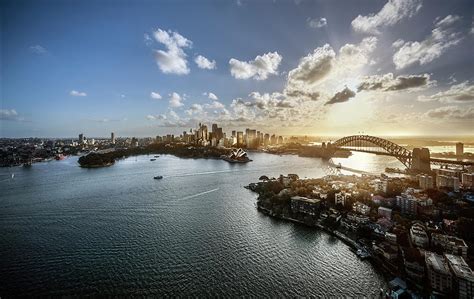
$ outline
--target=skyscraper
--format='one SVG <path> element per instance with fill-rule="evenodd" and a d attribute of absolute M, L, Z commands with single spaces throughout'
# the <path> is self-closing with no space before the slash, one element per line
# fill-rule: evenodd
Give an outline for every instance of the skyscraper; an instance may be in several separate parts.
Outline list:
<path fill-rule="evenodd" d="M 460 142 L 456 143 L 456 155 L 459 156 L 463 155 L 464 153 L 464 144 Z"/>
<path fill-rule="evenodd" d="M 114 144 L 115 144 L 116 140 L 115 139 L 115 134 L 113 131 L 111 134 L 111 143 Z"/>
<path fill-rule="evenodd" d="M 239 131 L 238 133 L 237 131 L 237 146 L 243 146 L 244 142 L 243 132 Z"/>
<path fill-rule="evenodd" d="M 79 133 L 79 144 L 82 144 L 84 141 L 84 136 L 82 132 L 80 135 Z"/>

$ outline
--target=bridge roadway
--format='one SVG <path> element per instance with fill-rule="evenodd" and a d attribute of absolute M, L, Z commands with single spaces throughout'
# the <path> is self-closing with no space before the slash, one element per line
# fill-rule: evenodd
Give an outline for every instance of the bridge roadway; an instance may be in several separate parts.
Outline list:
<path fill-rule="evenodd" d="M 446 159 L 434 158 L 430 158 L 430 162 L 431 164 L 440 165 L 447 165 L 468 166 L 472 166 L 474 165 L 474 161 L 463 161 Z M 400 157 L 404 157 L 410 159 L 411 159 L 411 156 L 401 155 L 382 151 L 378 151 L 348 147 L 341 146 L 340 148 L 343 148 L 347 150 L 361 152 L 370 153 L 374 154 L 381 155 L 391 156 L 399 158 Z"/>

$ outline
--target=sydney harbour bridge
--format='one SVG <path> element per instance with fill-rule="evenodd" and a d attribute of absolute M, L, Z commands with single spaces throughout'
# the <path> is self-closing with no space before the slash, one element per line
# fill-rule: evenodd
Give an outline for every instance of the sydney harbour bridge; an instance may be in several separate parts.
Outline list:
<path fill-rule="evenodd" d="M 385 139 L 373 136 L 365 135 L 353 135 L 351 136 L 343 137 L 328 145 L 330 147 L 334 150 L 340 149 L 384 155 L 392 156 L 396 158 L 409 169 L 419 171 L 429 171 L 431 165 L 439 165 L 443 167 L 453 166 L 457 167 L 474 166 L 474 161 L 465 161 L 431 158 L 428 148 L 415 148 L 411 151 L 397 144 Z"/>

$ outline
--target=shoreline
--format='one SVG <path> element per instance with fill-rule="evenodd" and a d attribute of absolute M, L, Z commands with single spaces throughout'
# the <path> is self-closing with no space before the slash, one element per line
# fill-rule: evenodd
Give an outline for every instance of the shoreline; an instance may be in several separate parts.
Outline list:
<path fill-rule="evenodd" d="M 356 242 L 341 232 L 332 230 L 318 223 L 314 225 L 310 225 L 302 221 L 290 217 L 278 216 L 273 215 L 271 211 L 267 209 L 257 206 L 257 210 L 263 214 L 273 219 L 291 222 L 311 228 L 316 228 L 336 238 L 341 241 L 348 246 L 351 250 L 356 251 L 359 247 Z M 383 262 L 379 261 L 377 257 L 371 256 L 369 258 L 361 259 L 360 257 L 356 257 L 362 261 L 366 260 L 370 262 L 373 267 L 380 271 L 385 275 L 397 276 L 397 273 L 395 273 L 384 265 Z"/>

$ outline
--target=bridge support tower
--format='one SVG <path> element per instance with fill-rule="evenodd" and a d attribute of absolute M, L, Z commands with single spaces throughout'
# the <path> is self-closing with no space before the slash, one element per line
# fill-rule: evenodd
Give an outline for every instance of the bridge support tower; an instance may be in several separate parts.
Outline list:
<path fill-rule="evenodd" d="M 428 148 L 414 148 L 412 153 L 411 166 L 411 170 L 415 170 L 415 171 L 428 173 L 431 171 L 430 162 L 430 153 Z"/>

